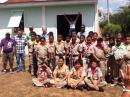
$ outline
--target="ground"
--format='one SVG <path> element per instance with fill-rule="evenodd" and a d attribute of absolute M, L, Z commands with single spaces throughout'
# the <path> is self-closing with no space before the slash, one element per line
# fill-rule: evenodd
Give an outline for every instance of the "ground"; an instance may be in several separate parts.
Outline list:
<path fill-rule="evenodd" d="M 32 84 L 31 80 L 32 78 L 30 74 L 26 71 L 27 72 L 22 72 L 10 74 L 9 73 L 5 74 L 0 73 L 0 97 L 120 97 L 121 93 L 121 87 L 117 86 L 113 87 L 110 87 L 109 85 L 104 88 L 105 90 L 105 92 L 101 93 L 103 92 L 89 91 L 85 91 L 87 90 L 82 91 L 76 90 L 58 89 L 54 88 L 44 88 L 34 87 Z M 0 67 L 2 67 L 2 63 L 1 65 Z M 25 63 L 28 64 L 28 62 Z"/>

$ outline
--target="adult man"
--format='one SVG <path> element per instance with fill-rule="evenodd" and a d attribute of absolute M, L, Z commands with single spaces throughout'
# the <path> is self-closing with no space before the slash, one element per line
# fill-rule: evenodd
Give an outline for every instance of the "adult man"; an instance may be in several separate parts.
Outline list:
<path fill-rule="evenodd" d="M 71 36 L 73 30 L 75 30 L 77 29 L 75 29 L 76 27 L 76 26 L 78 19 L 80 15 L 80 14 L 79 12 L 75 19 L 71 18 L 69 19 L 65 13 L 64 16 L 65 18 L 69 24 L 70 28 L 69 26 L 70 30 L 69 28 L 69 33 L 66 35 Z"/>
<path fill-rule="evenodd" d="M 23 35 L 23 31 L 20 31 L 20 29 L 17 33 L 16 37 L 15 35 L 16 47 L 16 59 L 17 65 L 17 69 L 18 73 L 20 71 L 25 71 L 25 47 L 27 43 L 25 37 Z"/>
<path fill-rule="evenodd" d="M 42 33 L 41 37 L 43 37 L 47 40 L 45 41 L 48 41 L 48 37 L 49 39 L 47 31 L 47 27 L 42 27 Z"/>
<path fill-rule="evenodd" d="M 84 34 L 85 38 L 89 35 L 88 34 L 85 30 L 85 26 L 86 25 L 82 24 L 80 29 L 80 33 L 79 31 L 77 35 L 79 39 L 82 34 L 83 36 Z"/>
<path fill-rule="evenodd" d="M 32 33 L 34 35 L 36 35 L 36 32 L 34 32 L 33 28 L 34 30 L 33 26 L 30 26 L 29 29 L 30 32 L 26 34 L 26 39 L 28 40 L 32 39 L 31 38 Z"/>
<path fill-rule="evenodd" d="M 5 38 L 1 40 L 0 47 L 0 53 L 3 48 L 3 72 L 4 72 L 8 71 L 6 70 L 7 62 L 9 61 L 10 68 L 10 72 L 14 71 L 13 70 L 13 58 L 15 47 L 15 41 L 14 40 L 10 38 L 10 34 L 8 33 L 6 33 Z"/>

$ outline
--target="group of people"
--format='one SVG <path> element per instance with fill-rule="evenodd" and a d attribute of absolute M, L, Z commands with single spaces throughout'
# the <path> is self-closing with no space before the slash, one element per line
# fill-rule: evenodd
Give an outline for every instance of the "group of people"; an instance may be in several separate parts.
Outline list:
<path fill-rule="evenodd" d="M 71 36 L 66 36 L 66 38 L 63 42 L 63 38 L 61 34 L 58 35 L 57 41 L 54 41 L 54 37 L 53 32 L 51 32 L 47 33 L 47 27 L 43 27 L 42 30 L 42 35 L 37 35 L 35 31 L 33 31 L 33 27 L 29 27 L 30 32 L 28 35 L 24 36 L 22 31 L 20 30 L 18 31 L 16 36 L 12 39 L 9 33 L 7 33 L 5 38 L 1 40 L 0 47 L 2 51 L 3 48 L 3 68 L 2 72 L 7 72 L 6 66 L 8 61 L 9 61 L 10 68 L 9 71 L 13 73 L 13 55 L 15 54 L 16 57 L 17 71 L 25 71 L 25 46 L 28 46 L 29 62 L 29 70 L 32 75 L 36 77 L 32 79 L 34 85 L 39 86 L 53 86 L 58 88 L 69 87 L 74 89 L 78 89 L 87 88 L 94 89 L 99 91 L 103 91 L 103 90 L 102 86 L 106 85 L 106 82 L 110 83 L 113 85 L 123 83 L 123 79 L 122 76 L 126 65 L 130 64 L 130 36 L 128 35 L 124 36 L 123 33 L 119 33 L 114 37 L 109 33 L 105 34 L 103 37 L 99 37 L 97 33 L 92 31 L 88 32 L 90 33 L 85 32 L 85 25 L 81 25 L 81 29 L 79 33 L 74 30 L 71 31 Z"/>

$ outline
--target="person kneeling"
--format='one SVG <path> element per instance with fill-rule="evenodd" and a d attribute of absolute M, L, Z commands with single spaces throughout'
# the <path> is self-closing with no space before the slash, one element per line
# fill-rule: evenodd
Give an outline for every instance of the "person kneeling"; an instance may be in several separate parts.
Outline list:
<path fill-rule="evenodd" d="M 42 66 L 41 64 L 38 70 L 37 75 L 38 77 L 37 78 L 33 78 L 32 81 L 34 86 L 36 86 L 40 87 L 45 86 L 45 87 L 49 85 L 50 84 L 50 80 L 52 77 L 52 73 L 51 69 L 46 65 L 48 64 L 44 62 L 43 64 L 42 62 Z"/>
<path fill-rule="evenodd" d="M 106 86 L 106 82 L 102 80 L 102 75 L 103 77 L 101 70 L 98 66 L 98 62 L 94 60 L 92 60 L 91 64 L 92 64 L 90 68 L 88 68 L 87 73 L 87 77 L 85 78 L 85 82 L 88 86 L 88 88 L 103 92 L 104 92 L 103 88 L 102 88 L 105 84 Z"/>

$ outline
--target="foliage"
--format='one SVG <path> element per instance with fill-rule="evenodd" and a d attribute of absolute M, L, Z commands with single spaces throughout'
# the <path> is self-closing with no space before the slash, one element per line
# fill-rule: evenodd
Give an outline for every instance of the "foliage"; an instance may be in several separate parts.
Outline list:
<path fill-rule="evenodd" d="M 122 30 L 121 26 L 117 24 L 110 24 L 108 25 L 109 24 L 105 25 L 103 30 L 104 34 L 106 32 L 111 32 L 113 35 L 114 37 L 117 32 L 121 32 Z"/>
<path fill-rule="evenodd" d="M 130 33 L 130 6 L 123 6 L 125 7 L 120 7 L 120 8 L 117 13 L 114 14 L 110 16 L 110 21 L 112 25 L 114 24 L 119 26 L 114 27 L 114 29 L 119 29 L 120 31 L 119 24 L 121 26 L 122 30 L 122 32 L 126 33 L 124 34 Z M 105 27 L 107 26 L 107 20 L 106 20 L 102 22 L 101 21 L 100 26 L 103 30 L 103 31 L 107 31 L 105 30 L 108 29 L 108 31 L 113 31 L 111 29 L 113 28 L 109 27 Z M 115 31 L 114 32 L 115 34 Z"/>

